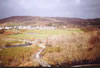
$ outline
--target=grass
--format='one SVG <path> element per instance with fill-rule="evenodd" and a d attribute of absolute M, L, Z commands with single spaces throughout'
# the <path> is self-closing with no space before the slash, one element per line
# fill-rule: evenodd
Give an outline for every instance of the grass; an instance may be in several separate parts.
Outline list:
<path fill-rule="evenodd" d="M 4 40 L 0 39 L 0 48 L 4 47 L 6 44 L 6 42 Z"/>
<path fill-rule="evenodd" d="M 47 53 L 59 52 L 62 50 L 60 47 L 48 47 L 44 50 L 46 51 L 44 51 L 40 54 L 43 55 Z"/>
<path fill-rule="evenodd" d="M 82 30 L 78 29 L 58 29 L 54 30 L 25 30 L 20 33 L 16 34 L 7 34 L 9 35 L 0 34 L 1 39 L 0 42 L 0 46 L 2 46 L 2 44 L 9 42 L 11 44 L 16 43 L 20 43 L 23 41 L 17 41 L 19 38 L 19 40 L 23 39 L 35 41 L 33 40 L 37 39 L 41 39 L 41 41 L 44 41 L 46 38 L 46 41 L 49 41 L 45 44 L 50 45 L 40 54 L 43 55 L 43 59 L 47 61 L 49 64 L 54 65 L 58 65 L 56 64 L 62 65 L 63 63 L 70 64 L 73 62 L 80 62 L 84 60 L 92 61 L 93 59 L 93 61 L 100 57 L 100 55 L 96 55 L 98 54 L 97 53 L 99 54 L 99 42 L 97 47 L 97 43 L 93 45 L 96 45 L 96 47 L 94 47 L 91 51 L 92 46 L 89 46 L 91 45 L 89 45 L 91 41 L 90 42 L 90 37 L 92 40 L 92 35 L 90 35 L 94 33 L 84 33 Z M 24 65 L 24 63 L 29 62 L 30 62 L 30 59 L 31 55 L 35 53 L 40 48 L 36 46 L 32 47 L 32 46 L 30 47 L 21 47 L 9 48 L 1 50 L 0 51 L 0 61 L 2 61 L 2 63 L 0 63 L 0 66 L 19 66 L 20 64 Z M 36 65 L 34 66 L 39 66 L 37 62 L 36 63 L 36 59 L 31 65 L 33 66 Z M 11 39 L 17 39 L 15 40 L 9 40 Z M 33 34 L 30 34 L 31 32 Z M 4 38 L 5 40 L 5 41 L 3 40 Z M 28 32 L 29 34 L 27 34 Z M 93 38 L 94 40 L 94 37 Z M 92 42 L 91 44 L 92 45 Z M 57 58 L 58 57 L 60 58 Z"/>
<path fill-rule="evenodd" d="M 74 30 L 76 29 L 72 30 L 66 30 L 59 29 L 55 30 L 28 30 L 21 34 L 12 35 L 8 35 L 8 37 L 12 38 L 23 39 L 32 39 L 45 38 L 49 36 L 55 35 L 66 34 L 72 34 L 74 32 L 82 32 L 82 31 L 78 29 Z M 37 33 L 35 34 L 24 34 L 26 33 Z"/>
<path fill-rule="evenodd" d="M 10 46 L 22 44 L 25 44 L 25 42 L 17 40 L 13 40 L 7 39 L 9 40 L 5 39 L 7 40 L 0 39 L 0 48 L 7 47 L 5 46 Z"/>
<path fill-rule="evenodd" d="M 50 37 L 49 36 L 47 40 L 48 40 L 47 44 L 51 46 L 51 47 L 46 48 L 44 51 L 43 53 L 42 51 L 43 59 L 49 63 L 50 64 L 54 66 L 58 65 L 61 66 L 69 66 L 75 64 L 79 64 L 90 63 L 94 63 L 98 61 L 100 61 L 100 34 L 97 33 L 97 31 L 92 31 L 94 32 L 77 33 L 69 35 L 62 35 Z M 57 48 L 58 46 L 60 50 L 61 48 L 60 52 L 58 49 L 58 51 L 55 49 L 52 48 Z"/>
<path fill-rule="evenodd" d="M 33 54 L 40 48 L 37 46 L 33 46 L 35 47 L 32 46 L 30 47 L 20 47 L 10 48 L 4 49 L 0 51 L 0 61 L 3 63 L 0 63 L 0 66 L 5 66 L 3 67 L 8 66 L 17 66 L 25 62 L 31 61 L 30 60 L 30 58 L 32 55 Z"/>

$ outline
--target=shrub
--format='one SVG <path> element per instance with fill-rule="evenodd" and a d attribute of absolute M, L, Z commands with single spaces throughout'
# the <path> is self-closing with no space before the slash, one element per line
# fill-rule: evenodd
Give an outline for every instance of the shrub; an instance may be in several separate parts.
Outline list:
<path fill-rule="evenodd" d="M 2 34 L 6 31 L 3 29 L 1 31 L 0 29 L 0 34 Z"/>
<path fill-rule="evenodd" d="M 54 51 L 50 48 L 52 51 L 54 52 L 52 52 L 48 50 L 49 48 L 48 48 L 45 50 L 43 51 L 45 52 L 43 57 L 44 59 L 44 60 L 48 61 L 49 64 L 54 65 L 54 66 L 59 65 L 59 66 L 64 64 L 66 66 L 72 64 L 78 64 L 91 63 L 97 61 L 99 58 L 100 60 L 100 53 L 99 55 L 100 51 L 100 34 L 99 36 L 98 31 L 95 31 L 91 32 L 87 32 L 79 34 L 74 34 L 67 36 L 69 35 L 64 35 L 49 37 L 48 40 L 49 46 L 50 44 L 53 48 L 56 47 L 60 47 L 61 49 L 61 51 L 60 52 L 56 51 Z M 84 62 L 85 61 L 87 62 Z"/>

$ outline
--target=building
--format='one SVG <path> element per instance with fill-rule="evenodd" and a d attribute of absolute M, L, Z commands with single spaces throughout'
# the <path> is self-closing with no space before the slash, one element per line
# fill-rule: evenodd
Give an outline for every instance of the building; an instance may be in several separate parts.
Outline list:
<path fill-rule="evenodd" d="M 6 30 L 13 29 L 40 29 L 44 30 L 49 29 L 56 29 L 56 27 L 51 26 L 53 27 L 49 26 L 11 26 L 13 27 L 8 26 L 10 27 L 6 26 L 4 27 L 0 27 L 0 29 L 8 29 Z"/>

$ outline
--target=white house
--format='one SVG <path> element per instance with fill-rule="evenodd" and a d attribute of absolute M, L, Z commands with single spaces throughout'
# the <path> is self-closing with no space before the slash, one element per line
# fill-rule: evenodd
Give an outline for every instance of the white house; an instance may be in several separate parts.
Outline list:
<path fill-rule="evenodd" d="M 35 27 L 29 26 L 15 26 L 11 27 L 5 26 L 7 27 L 0 27 L 0 29 L 9 29 L 7 30 L 12 29 L 44 29 L 42 30 L 49 29 L 56 29 L 56 27 L 51 26 L 53 27 L 47 26 L 33 26 Z"/>

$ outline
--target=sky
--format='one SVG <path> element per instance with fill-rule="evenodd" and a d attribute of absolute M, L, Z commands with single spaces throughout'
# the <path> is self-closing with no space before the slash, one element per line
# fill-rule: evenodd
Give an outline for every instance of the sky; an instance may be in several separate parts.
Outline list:
<path fill-rule="evenodd" d="M 9 17 L 12 16 L 36 16 L 51 17 L 69 17 L 84 18 L 100 18 L 100 0 L 0 0 L 0 19 L 3 18 Z"/>

